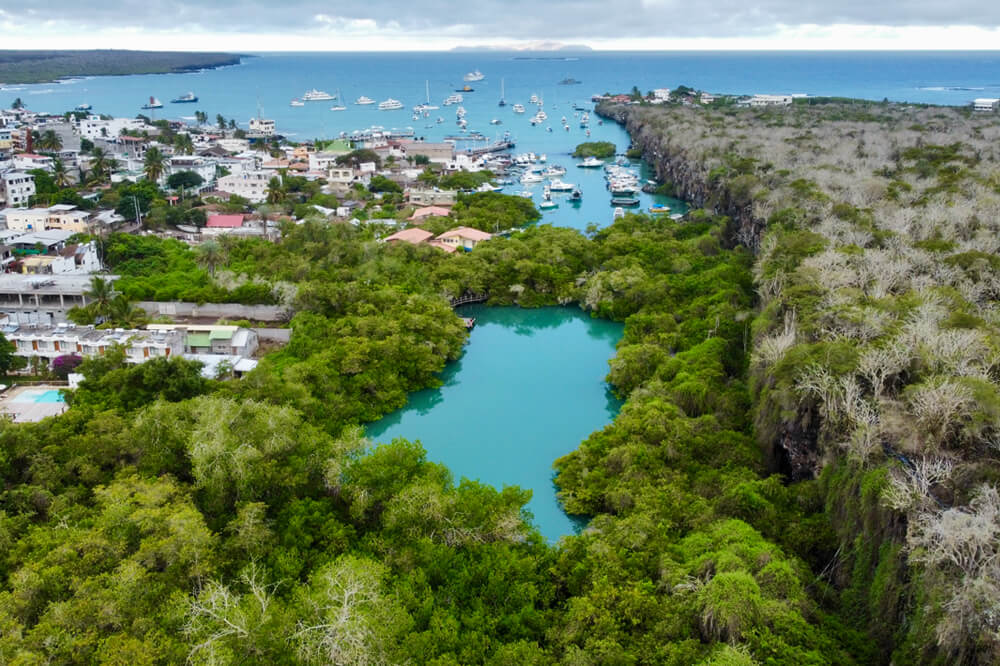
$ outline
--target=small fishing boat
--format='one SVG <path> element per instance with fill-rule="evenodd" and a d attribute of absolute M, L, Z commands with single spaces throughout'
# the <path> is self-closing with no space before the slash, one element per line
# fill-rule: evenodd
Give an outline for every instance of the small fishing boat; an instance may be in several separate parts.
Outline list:
<path fill-rule="evenodd" d="M 669 206 L 663 205 L 654 205 L 649 207 L 649 212 L 655 214 L 663 214 L 668 213 L 672 210 Z"/>
<path fill-rule="evenodd" d="M 513 112 L 518 113 L 525 113 L 525 108 L 522 104 L 517 103 L 512 106 L 512 108 Z"/>
<path fill-rule="evenodd" d="M 634 207 L 639 205 L 640 201 L 638 197 L 613 197 L 611 200 L 611 205 L 618 207 Z"/>
<path fill-rule="evenodd" d="M 460 93 L 467 93 L 474 92 L 474 90 L 471 86 L 467 85 L 465 85 L 461 88 L 459 88 L 455 89 L 455 92 Z"/>
<path fill-rule="evenodd" d="M 187 92 L 187 93 L 176 98 L 171 100 L 171 103 L 194 103 L 198 102 L 198 97 L 192 92 Z"/>

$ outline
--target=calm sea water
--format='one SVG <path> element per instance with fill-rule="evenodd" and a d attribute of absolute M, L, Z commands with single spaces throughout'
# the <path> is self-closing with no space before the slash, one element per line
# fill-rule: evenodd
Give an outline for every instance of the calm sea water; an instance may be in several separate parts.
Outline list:
<path fill-rule="evenodd" d="M 277 121 L 279 131 L 294 140 L 336 137 L 339 133 L 379 125 L 386 127 L 412 127 L 417 135 L 434 141 L 458 133 L 454 107 L 443 107 L 415 123 L 408 109 L 425 100 L 425 86 L 430 88 L 430 100 L 437 105 L 463 83 L 463 73 L 479 68 L 486 76 L 464 100 L 469 128 L 493 138 L 508 130 L 517 142 L 517 152 L 534 151 L 570 169 L 563 179 L 583 187 L 584 203 L 575 206 L 563 201 L 557 209 L 544 213 L 543 222 L 583 229 L 591 222 L 606 225 L 613 213 L 600 171 L 574 170 L 569 154 L 586 137 L 574 115 L 573 105 L 588 106 L 593 93 L 686 85 L 711 91 L 729 93 L 800 93 L 962 105 L 979 96 L 1000 96 L 1000 52 L 957 52 L 627 53 L 614 52 L 562 57 L 541 53 L 541 59 L 524 59 L 524 54 L 485 53 L 351 54 L 271 54 L 246 59 L 241 66 L 181 74 L 91 78 L 28 86 L 0 86 L 0 106 L 7 107 L 18 96 L 34 111 L 62 112 L 87 101 L 95 112 L 133 117 L 150 95 L 167 103 L 157 117 L 191 119 L 196 109 L 237 119 L 242 126 L 258 112 Z M 343 97 L 347 111 L 330 111 L 331 102 L 312 102 L 303 107 L 289 107 L 289 101 L 314 87 Z M 626 133 L 616 125 L 598 125 L 593 118 L 589 140 L 612 140 L 622 152 L 629 145 Z M 406 110 L 384 111 L 351 103 L 362 94 L 379 101 L 391 97 L 402 100 Z M 531 127 L 528 120 L 535 109 L 526 103 L 532 93 L 542 96 L 549 119 L 542 125 Z M 190 90 L 201 98 L 197 104 L 171 105 L 168 100 Z M 517 116 L 510 107 L 515 101 L 526 105 L 529 112 Z M 508 107 L 498 108 L 502 78 Z M 558 85 L 565 78 L 580 80 L 580 85 Z M 683 210 L 678 201 L 655 200 Z M 562 116 L 570 123 L 570 132 L 562 130 Z M 655 201 L 643 195 L 643 209 Z"/>
<path fill-rule="evenodd" d="M 529 507 L 543 535 L 553 541 L 579 527 L 560 509 L 552 482 L 552 461 L 577 448 L 582 440 L 614 419 L 621 404 L 611 395 L 604 379 L 623 329 L 622 324 L 593 319 L 574 308 L 549 308 L 535 309 L 471 307 L 463 310 L 463 316 L 474 316 L 478 320 L 462 359 L 448 366 L 442 376 L 443 387 L 413 393 L 407 407 L 367 426 L 368 436 L 380 443 L 399 437 L 422 441 L 430 459 L 447 464 L 455 476 L 476 479 L 495 486 L 516 485 L 534 491 Z"/>

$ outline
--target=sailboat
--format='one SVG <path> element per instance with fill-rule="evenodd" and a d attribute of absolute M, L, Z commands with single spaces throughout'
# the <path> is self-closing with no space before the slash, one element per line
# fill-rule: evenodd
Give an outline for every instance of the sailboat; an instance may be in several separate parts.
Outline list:
<path fill-rule="evenodd" d="M 425 80 L 425 91 L 426 99 L 425 103 L 418 105 L 413 109 L 415 113 L 427 112 L 431 110 L 435 110 L 439 109 L 439 107 L 430 103 L 429 88 L 429 81 Z"/>
<path fill-rule="evenodd" d="M 330 111 L 345 111 L 347 107 L 343 105 L 342 101 L 338 101 L 335 105 L 330 107 Z M 340 89 L 337 89 L 336 95 L 336 99 L 341 100 Z"/>
<path fill-rule="evenodd" d="M 500 99 L 498 103 L 498 106 L 502 107 L 506 106 L 504 90 L 504 80 L 505 79 L 501 78 L 501 94 Z"/>

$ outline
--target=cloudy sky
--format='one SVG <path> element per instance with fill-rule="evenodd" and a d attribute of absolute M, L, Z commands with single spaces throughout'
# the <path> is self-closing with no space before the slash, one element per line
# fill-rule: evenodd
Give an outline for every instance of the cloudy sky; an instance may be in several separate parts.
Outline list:
<path fill-rule="evenodd" d="M 1000 0 L 715 0 L 708 2 L 685 0 L 479 0 L 464 3 L 453 0 L 113 0 L 0 0 L 0 48 L 136 48 L 182 50 L 275 51 L 328 50 L 445 50 L 455 46 L 488 45 L 517 46 L 543 41 L 582 44 L 601 49 L 1000 49 Z"/>

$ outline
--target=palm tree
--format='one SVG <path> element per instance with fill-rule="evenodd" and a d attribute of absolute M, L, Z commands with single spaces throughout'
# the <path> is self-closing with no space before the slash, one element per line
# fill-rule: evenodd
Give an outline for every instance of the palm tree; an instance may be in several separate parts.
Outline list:
<path fill-rule="evenodd" d="M 224 263 L 224 253 L 222 248 L 216 241 L 208 241 L 203 243 L 196 248 L 196 261 L 207 269 L 213 277 L 215 270 L 219 264 Z"/>
<path fill-rule="evenodd" d="M 61 137 L 53 130 L 47 130 L 39 137 L 38 144 L 39 149 L 51 151 L 58 151 L 62 149 L 63 143 Z"/>
<path fill-rule="evenodd" d="M 285 192 L 281 180 L 277 177 L 273 177 L 269 180 L 267 192 L 267 203 L 275 204 L 280 203 L 285 199 Z"/>
<path fill-rule="evenodd" d="M 108 168 L 107 154 L 103 148 L 95 147 L 91 152 L 91 166 L 92 174 L 91 179 L 99 183 L 104 181 Z"/>
<path fill-rule="evenodd" d="M 114 290 L 111 282 L 97 276 L 91 277 L 90 288 L 83 295 L 89 300 L 88 307 L 92 308 L 95 317 L 106 317 L 109 315 L 111 303 L 117 293 Z"/>
<path fill-rule="evenodd" d="M 174 145 L 179 154 L 190 155 L 194 153 L 194 146 L 190 134 L 179 134 L 175 138 Z"/>
<path fill-rule="evenodd" d="M 148 314 L 141 308 L 136 306 L 123 294 L 118 294 L 109 302 L 108 317 L 110 323 L 117 327 L 133 329 L 147 324 L 149 320 Z"/>
<path fill-rule="evenodd" d="M 146 178 L 151 182 L 156 183 L 164 173 L 164 156 L 157 147 L 150 147 L 146 152 L 144 162 L 144 170 Z"/>
<path fill-rule="evenodd" d="M 68 186 L 70 181 L 65 165 L 61 159 L 54 159 L 52 165 L 52 177 L 55 185 L 61 188 L 64 188 Z"/>

